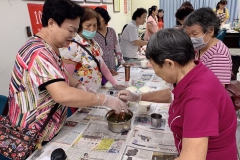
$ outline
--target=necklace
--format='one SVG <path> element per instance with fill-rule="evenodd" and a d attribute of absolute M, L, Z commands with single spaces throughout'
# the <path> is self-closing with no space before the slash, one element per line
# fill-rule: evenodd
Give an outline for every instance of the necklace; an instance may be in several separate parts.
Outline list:
<path fill-rule="evenodd" d="M 52 48 L 57 54 L 59 57 L 60 55 L 59 49 L 55 46 L 50 38 L 43 32 L 41 32 L 47 39 L 49 42 L 46 43 L 50 43 L 49 44 Z"/>

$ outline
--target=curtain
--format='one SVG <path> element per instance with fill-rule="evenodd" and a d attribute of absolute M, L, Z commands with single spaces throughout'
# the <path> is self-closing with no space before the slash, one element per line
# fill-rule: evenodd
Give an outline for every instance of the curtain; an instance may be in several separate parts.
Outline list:
<path fill-rule="evenodd" d="M 177 10 L 185 0 L 160 0 L 160 6 L 159 8 L 164 10 L 164 24 L 165 28 L 170 28 L 176 26 L 176 22 L 175 13 Z M 209 7 L 214 9 L 220 0 L 187 0 L 190 1 L 194 8 L 195 9 L 197 9 L 203 7 Z M 235 19 L 237 18 L 238 10 L 238 1 L 236 0 L 228 0 L 228 3 L 226 7 L 229 10 L 230 18 L 227 23 L 232 22 L 234 18 Z"/>

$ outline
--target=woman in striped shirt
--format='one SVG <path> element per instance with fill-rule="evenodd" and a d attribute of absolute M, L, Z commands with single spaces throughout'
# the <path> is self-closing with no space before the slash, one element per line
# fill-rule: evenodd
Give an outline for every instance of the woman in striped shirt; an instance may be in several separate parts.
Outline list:
<path fill-rule="evenodd" d="M 232 62 L 229 50 L 225 44 L 221 41 L 216 38 L 217 33 L 218 34 L 220 27 L 220 20 L 212 10 L 211 8 L 200 8 L 192 13 L 185 19 L 183 27 L 185 31 L 191 38 L 194 47 L 197 52 L 196 57 L 196 59 L 198 59 L 202 61 L 202 63 L 206 65 L 218 78 L 223 85 L 231 83 L 230 82 L 231 78 Z"/>

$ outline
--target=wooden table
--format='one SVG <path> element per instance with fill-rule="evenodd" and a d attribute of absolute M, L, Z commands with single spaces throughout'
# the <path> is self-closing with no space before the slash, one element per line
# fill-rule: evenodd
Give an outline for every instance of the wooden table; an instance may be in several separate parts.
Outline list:
<path fill-rule="evenodd" d="M 239 48 L 240 47 L 239 44 L 240 33 L 226 33 L 226 35 L 223 41 L 224 44 L 229 48 Z"/>

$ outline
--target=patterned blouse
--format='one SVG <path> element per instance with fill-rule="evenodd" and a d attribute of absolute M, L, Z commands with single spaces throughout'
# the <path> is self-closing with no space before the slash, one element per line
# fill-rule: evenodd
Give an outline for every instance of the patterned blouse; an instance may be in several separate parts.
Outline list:
<path fill-rule="evenodd" d="M 90 88 L 97 90 L 101 87 L 102 75 L 98 68 L 97 64 L 91 56 L 75 42 L 71 42 L 69 46 L 62 49 L 61 52 L 61 56 L 65 59 L 73 61 L 77 63 L 76 67 L 73 74 L 73 77 L 77 79 L 83 84 L 87 87 Z M 94 40 L 93 41 L 93 45 L 84 40 L 79 34 L 75 34 L 74 40 L 81 44 L 85 46 L 99 62 L 101 67 L 101 62 L 103 61 L 102 56 L 102 51 L 98 43 Z"/>
<path fill-rule="evenodd" d="M 40 135 L 39 142 L 46 141 L 50 141 L 59 131 L 62 127 L 65 121 L 67 114 L 67 107 L 61 105 L 55 102 L 52 98 L 49 93 L 46 89 L 46 86 L 52 83 L 60 81 L 65 81 L 68 83 L 67 75 L 60 56 L 42 39 L 38 37 L 33 37 L 26 42 L 24 46 L 20 49 L 17 55 L 11 77 L 10 85 L 9 90 L 9 111 L 8 115 L 12 123 L 18 126 L 31 129 L 36 129 L 40 130 L 50 111 L 55 105 L 58 105 L 58 109 L 54 114 L 45 129 Z"/>
<path fill-rule="evenodd" d="M 118 63 L 118 64 L 122 64 L 124 63 L 121 52 L 119 44 L 117 39 L 115 30 L 113 28 L 109 27 L 107 27 L 107 32 L 105 38 L 103 35 L 98 32 L 96 34 L 94 38 L 94 39 L 100 46 L 103 52 L 103 56 L 102 56 L 104 61 L 109 69 L 116 70 L 116 66 L 115 57 L 117 57 Z"/>

